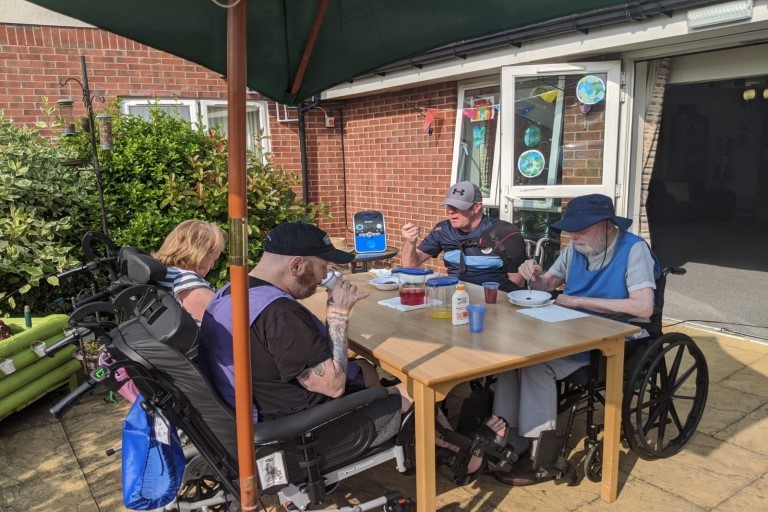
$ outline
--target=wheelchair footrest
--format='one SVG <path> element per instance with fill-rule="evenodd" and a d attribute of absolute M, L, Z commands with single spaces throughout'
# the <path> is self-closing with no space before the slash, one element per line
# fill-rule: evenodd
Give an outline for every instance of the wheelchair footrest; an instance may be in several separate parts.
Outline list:
<path fill-rule="evenodd" d="M 458 447 L 460 452 L 437 461 L 451 466 L 455 478 L 467 476 L 467 467 L 472 456 L 483 457 L 487 465 L 486 469 L 490 471 L 508 471 L 519 458 L 509 445 L 501 446 L 486 437 L 476 433 L 470 438 L 451 430 L 438 427 L 439 435 L 442 439 Z"/>

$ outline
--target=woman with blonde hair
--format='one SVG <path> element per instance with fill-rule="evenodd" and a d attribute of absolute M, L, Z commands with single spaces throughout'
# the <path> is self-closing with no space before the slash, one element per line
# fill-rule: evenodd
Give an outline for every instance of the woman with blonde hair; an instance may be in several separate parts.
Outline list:
<path fill-rule="evenodd" d="M 156 284 L 173 294 L 182 305 L 199 323 L 207 306 L 214 294 L 215 289 L 205 278 L 222 252 L 226 243 L 226 233 L 215 224 L 199 220 L 188 220 L 182 222 L 167 235 L 160 249 L 152 255 L 167 267 L 166 276 Z"/>

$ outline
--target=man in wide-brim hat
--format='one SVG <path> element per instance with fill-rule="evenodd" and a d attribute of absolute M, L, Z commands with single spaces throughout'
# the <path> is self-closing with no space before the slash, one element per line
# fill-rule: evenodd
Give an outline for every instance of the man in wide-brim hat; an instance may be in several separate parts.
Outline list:
<path fill-rule="evenodd" d="M 593 194 L 574 198 L 568 203 L 564 217 L 552 225 L 552 229 L 570 233 L 571 241 L 547 273 L 533 260 L 526 260 L 517 270 L 535 289 L 551 291 L 565 283 L 564 291 L 556 299 L 555 304 L 600 315 L 625 315 L 629 317 L 650 317 L 653 312 L 655 281 L 660 271 L 658 262 L 644 239 L 627 231 L 633 221 L 616 215 L 612 200 L 604 195 Z M 510 441 L 517 454 L 530 451 L 531 457 L 521 457 L 510 472 L 496 473 L 496 478 L 504 483 L 517 486 L 529 485 L 541 481 L 535 477 L 532 458 L 536 452 L 539 436 L 543 431 L 555 429 L 557 410 L 557 395 L 556 382 L 589 363 L 589 353 L 582 353 L 499 375 L 494 402 L 494 414 L 506 419 L 511 427 Z"/>

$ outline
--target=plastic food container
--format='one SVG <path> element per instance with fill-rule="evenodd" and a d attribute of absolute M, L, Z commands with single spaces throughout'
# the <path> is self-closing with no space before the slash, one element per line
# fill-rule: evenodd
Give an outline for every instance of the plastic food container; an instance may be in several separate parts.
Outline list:
<path fill-rule="evenodd" d="M 426 281 L 426 296 L 427 304 L 429 308 L 430 316 L 435 318 L 450 319 L 452 314 L 451 305 L 451 300 L 459 280 L 457 277 L 434 277 Z"/>
<path fill-rule="evenodd" d="M 417 306 L 425 304 L 426 289 L 425 284 L 428 275 L 432 274 L 433 270 L 424 269 L 416 267 L 403 267 L 392 270 L 392 275 L 397 277 L 399 284 L 401 304 L 409 306 Z"/>

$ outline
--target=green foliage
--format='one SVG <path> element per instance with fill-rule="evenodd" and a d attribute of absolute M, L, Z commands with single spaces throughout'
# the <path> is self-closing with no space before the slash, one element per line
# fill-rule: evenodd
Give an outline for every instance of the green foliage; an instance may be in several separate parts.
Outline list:
<path fill-rule="evenodd" d="M 98 210 L 95 206 L 95 181 L 92 173 L 73 171 L 61 166 L 60 162 L 72 157 L 72 151 L 53 144 L 31 128 L 16 125 L 0 111 L 0 313 L 19 313 L 23 302 L 30 305 L 36 313 L 49 310 L 51 286 L 59 285 L 54 273 L 75 265 L 80 259 L 79 240 L 84 231 L 93 227 L 98 220 Z M 45 292 L 23 295 L 41 285 Z M 41 128 L 48 127 L 44 122 L 37 125 Z"/>
<path fill-rule="evenodd" d="M 131 245 L 150 250 L 158 249 L 166 235 L 181 221 L 194 218 L 215 222 L 227 231 L 228 227 L 227 170 L 227 141 L 216 131 L 201 128 L 201 123 L 192 124 L 157 108 L 150 108 L 148 121 L 138 116 L 121 115 L 115 103 L 106 109 L 113 115 L 113 151 L 99 153 L 110 234 L 118 245 Z M 300 220 L 314 222 L 327 211 L 324 204 L 308 206 L 297 201 L 293 189 L 301 183 L 298 175 L 278 169 L 271 161 L 271 155 L 261 150 L 249 156 L 247 163 L 247 184 L 249 243 L 249 266 L 256 263 L 262 244 L 262 237 L 269 229 L 282 222 Z M 222 257 L 206 278 L 218 286 L 227 281 L 227 261 Z M 82 132 L 66 142 L 83 157 L 87 158 L 89 144 L 86 133 Z"/>

